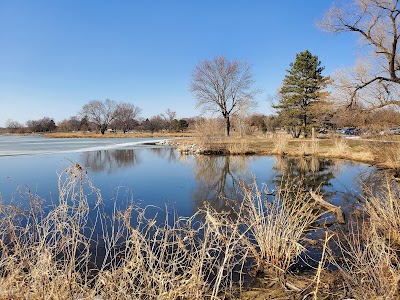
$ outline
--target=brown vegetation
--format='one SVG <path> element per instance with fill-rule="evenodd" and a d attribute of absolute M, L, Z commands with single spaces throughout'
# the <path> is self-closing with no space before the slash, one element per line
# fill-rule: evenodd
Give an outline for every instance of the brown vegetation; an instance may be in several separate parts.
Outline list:
<path fill-rule="evenodd" d="M 0 202 L 0 299 L 11 299 L 204 299 L 245 298 L 250 292 L 243 293 L 245 277 L 260 271 L 268 277 L 269 293 L 274 284 L 273 290 L 290 289 L 294 295 L 310 292 L 321 281 L 307 276 L 308 286 L 289 274 L 289 268 L 296 263 L 299 255 L 305 251 L 306 235 L 320 215 L 308 193 L 304 193 L 303 186 L 288 181 L 272 193 L 265 189 L 260 190 L 255 183 L 249 186 L 242 186 L 243 200 L 232 206 L 234 214 L 225 212 L 219 213 L 207 205 L 189 218 L 176 217 L 172 220 L 167 217 L 161 223 L 146 210 L 131 205 L 120 212 L 115 205 L 111 216 L 104 215 L 102 195 L 92 184 L 86 172 L 77 164 L 66 169 L 59 177 L 59 199 L 49 209 L 44 201 L 28 191 L 26 195 L 27 207 Z M 97 247 L 102 247 L 105 251 L 102 256 L 96 257 Z M 88 195 L 96 200 L 93 205 L 89 205 Z"/>
<path fill-rule="evenodd" d="M 350 294 L 355 299 L 400 299 L 400 259 L 399 255 L 400 243 L 400 238 L 399 234 L 400 226 L 399 221 L 400 203 L 399 184 L 386 178 L 386 182 L 382 181 L 382 187 L 377 191 L 366 186 L 367 193 L 365 200 L 365 205 L 362 212 L 365 216 L 358 218 L 353 218 L 348 227 L 348 231 L 340 234 L 336 235 L 333 247 L 339 249 L 340 255 L 336 256 L 331 254 L 331 262 L 338 268 L 338 272 Z"/>
<path fill-rule="evenodd" d="M 218 153 L 229 154 L 283 155 L 292 156 L 316 156 L 321 158 L 336 159 L 346 159 L 378 165 L 379 167 L 395 169 L 400 169 L 400 140 L 393 136 L 389 142 L 386 136 L 379 136 L 372 139 L 347 139 L 341 136 L 335 136 L 319 139 L 293 139 L 284 133 L 276 133 L 269 137 L 252 135 L 253 136 L 221 138 L 209 137 L 187 138 L 177 141 L 179 148 L 182 152 L 194 152 L 208 154 Z"/>

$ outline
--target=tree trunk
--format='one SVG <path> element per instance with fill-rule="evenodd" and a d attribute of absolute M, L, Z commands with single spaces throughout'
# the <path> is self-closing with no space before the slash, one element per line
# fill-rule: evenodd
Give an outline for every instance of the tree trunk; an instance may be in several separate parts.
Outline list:
<path fill-rule="evenodd" d="M 293 138 L 299 138 L 302 131 L 302 127 L 301 126 L 297 127 L 299 126 L 292 126 L 290 130 L 291 134 Z"/>
<path fill-rule="evenodd" d="M 100 131 L 102 132 L 100 133 L 104 135 L 105 131 L 106 131 L 108 126 L 106 125 L 108 124 L 102 124 L 101 127 Z"/>
<path fill-rule="evenodd" d="M 226 136 L 228 137 L 230 134 L 230 128 L 231 126 L 230 121 L 230 117 L 228 116 L 225 117 L 226 125 Z"/>
<path fill-rule="evenodd" d="M 308 134 L 307 129 L 307 114 L 305 113 L 303 118 L 304 128 L 304 138 L 306 138 Z"/>

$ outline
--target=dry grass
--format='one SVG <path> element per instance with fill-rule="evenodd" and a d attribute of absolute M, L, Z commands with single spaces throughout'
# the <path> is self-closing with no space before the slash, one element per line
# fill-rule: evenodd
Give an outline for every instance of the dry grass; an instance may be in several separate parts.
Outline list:
<path fill-rule="evenodd" d="M 398 266 L 400 262 L 395 252 L 381 238 L 370 232 L 367 223 L 359 225 L 353 225 L 348 235 L 340 239 L 336 239 L 336 245 L 340 250 L 341 255 L 339 259 L 332 259 L 333 264 L 337 266 L 344 283 L 354 299 L 396 299 L 400 296 L 398 287 L 400 282 L 400 276 Z"/>
<path fill-rule="evenodd" d="M 400 143 L 396 142 L 386 142 L 382 143 L 371 143 L 370 145 L 370 149 L 373 154 L 376 158 L 380 166 L 388 168 L 396 169 L 400 169 Z"/>
<path fill-rule="evenodd" d="M 387 242 L 390 246 L 400 250 L 400 187 L 398 183 L 391 181 L 386 177 L 386 182 L 382 185 L 378 191 L 374 190 L 370 187 L 365 186 L 368 196 L 365 200 L 365 204 L 370 220 L 370 229 Z"/>
<path fill-rule="evenodd" d="M 331 256 L 332 263 L 337 266 L 342 277 L 351 295 L 355 299 L 400 299 L 400 260 L 398 254 L 400 248 L 399 239 L 399 217 L 400 207 L 399 188 L 397 183 L 387 181 L 386 186 L 382 190 L 377 193 L 370 191 L 366 199 L 365 212 L 368 218 L 355 221 L 349 224 L 349 232 L 343 234 L 336 238 L 335 243 L 335 247 L 339 249 L 341 255 L 338 257 Z"/>
<path fill-rule="evenodd" d="M 227 213 L 219 213 L 207 206 L 190 218 L 176 218 L 171 221 L 167 215 L 163 224 L 159 225 L 154 217 L 149 217 L 146 210 L 131 206 L 123 211 L 118 211 L 115 205 L 111 216 L 104 214 L 101 194 L 92 184 L 85 171 L 77 164 L 66 169 L 59 177 L 59 199 L 49 208 L 44 209 L 44 201 L 29 192 L 25 195 L 29 205 L 26 209 L 0 203 L 0 297 L 15 299 L 93 299 L 97 297 L 104 299 L 210 299 L 235 298 L 240 292 L 245 262 L 253 258 L 259 268 L 271 268 L 284 273 L 304 249 L 299 242 L 313 219 L 309 205 L 302 205 L 306 199 L 297 195 L 300 191 L 280 191 L 271 203 L 262 198 L 255 186 L 244 189 L 244 200 L 238 208 L 234 217 Z M 105 252 L 102 258 L 94 258 L 99 231 Z M 95 200 L 94 206 L 90 207 L 88 197 Z M 96 216 L 95 220 L 89 219 L 89 214 Z"/>
<path fill-rule="evenodd" d="M 272 153 L 272 154 L 276 154 L 281 155 L 286 153 L 289 143 L 289 138 L 285 135 L 277 135 L 274 140 L 274 147 Z"/>
<path fill-rule="evenodd" d="M 250 150 L 249 144 L 246 141 L 240 140 L 238 142 L 234 143 L 230 143 L 226 146 L 228 153 L 232 155 L 245 154 L 250 154 L 254 153 Z"/>
<path fill-rule="evenodd" d="M 28 191 L 26 200 L 28 204 L 26 208 L 0 203 L 0 298 L 19 299 L 219 299 L 239 297 L 243 283 L 242 275 L 249 271 L 264 270 L 273 270 L 276 277 L 282 277 L 305 249 L 300 242 L 317 217 L 312 212 L 312 206 L 302 190 L 289 184 L 278 189 L 275 196 L 265 197 L 255 184 L 243 188 L 243 201 L 234 206 L 236 214 L 215 211 L 207 205 L 189 218 L 175 217 L 172 221 L 168 212 L 162 225 L 146 208 L 142 209 L 131 205 L 123 211 L 117 210 L 115 202 L 111 215 L 105 214 L 103 201 L 99 192 L 92 184 L 87 173 L 76 163 L 59 175 L 59 198 L 48 208 L 44 201 Z M 104 256 L 96 257 L 95 249 L 100 246 L 104 249 Z M 254 261 L 255 269 L 249 266 L 248 261 Z"/>
<path fill-rule="evenodd" d="M 92 232 L 87 227 L 89 208 L 83 185 L 86 179 L 81 167 L 76 165 L 67 169 L 60 176 L 59 195 L 58 204 L 46 214 L 42 209 L 43 200 L 27 192 L 28 210 L 23 210 L 18 207 L 0 204 L 0 245 L 1 249 L 0 266 L 0 296 L 20 299 L 24 298 L 35 299 L 76 299 L 80 295 L 90 293 L 86 290 L 90 284 L 89 271 L 90 254 L 89 249 Z M 97 194 L 97 190 L 89 183 L 87 192 Z"/>
<path fill-rule="evenodd" d="M 299 255 L 307 249 L 300 243 L 319 216 L 314 211 L 315 207 L 311 198 L 308 193 L 304 193 L 301 184 L 295 184 L 291 181 L 287 181 L 284 185 L 279 187 L 276 192 L 275 196 L 266 197 L 269 193 L 267 190 L 261 191 L 255 183 L 247 187 L 243 187 L 244 193 L 244 197 L 240 213 L 241 221 L 246 227 L 249 234 L 246 235 L 245 243 L 250 250 L 256 264 L 256 269 L 268 272 L 273 271 L 278 279 L 283 276 L 295 262 Z"/>
<path fill-rule="evenodd" d="M 346 155 L 350 149 L 350 148 L 347 142 L 344 138 L 340 137 L 337 137 L 333 139 L 334 148 L 333 146 L 332 150 L 331 150 L 334 155 L 339 153 L 339 155 Z"/>
<path fill-rule="evenodd" d="M 343 137 L 334 136 L 330 139 L 293 139 L 283 132 L 276 133 L 271 137 L 267 138 L 263 135 L 254 134 L 240 137 L 233 131 L 231 137 L 224 137 L 223 124 L 220 120 L 208 120 L 204 119 L 196 122 L 196 128 L 192 131 L 174 133 L 166 132 L 156 132 L 152 134 L 148 132 L 114 133 L 107 132 L 104 136 L 99 133 L 84 132 L 66 133 L 54 133 L 44 134 L 48 137 L 71 138 L 88 137 L 93 138 L 160 137 L 171 138 L 178 137 L 185 138 L 178 141 L 179 147 L 182 152 L 190 153 L 195 152 L 209 154 L 213 153 L 232 154 L 286 155 L 293 156 L 314 155 L 325 158 L 332 158 L 349 159 L 362 162 L 378 164 L 380 167 L 400 169 L 400 150 L 398 136 L 391 136 L 389 141 L 387 136 L 379 136 L 372 139 L 346 139 Z M 192 145 L 195 145 L 194 149 L 190 149 Z"/>

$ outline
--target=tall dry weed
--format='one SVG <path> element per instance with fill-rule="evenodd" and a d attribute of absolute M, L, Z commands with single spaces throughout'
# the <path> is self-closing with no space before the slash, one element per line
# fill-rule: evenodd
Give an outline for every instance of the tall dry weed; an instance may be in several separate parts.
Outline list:
<path fill-rule="evenodd" d="M 399 299 L 400 295 L 400 259 L 398 253 L 400 246 L 400 223 L 399 219 L 400 207 L 399 188 L 398 183 L 387 180 L 385 185 L 378 191 L 367 190 L 367 195 L 365 198 L 365 208 L 366 218 L 354 221 L 349 224 L 349 231 L 341 235 L 335 239 L 335 247 L 339 249 L 340 255 L 331 257 L 333 263 L 338 269 L 351 295 L 355 299 Z"/>
<path fill-rule="evenodd" d="M 1 250 L 0 263 L 0 296 L 13 298 L 50 299 L 77 298 L 82 295 L 90 284 L 89 276 L 90 272 L 90 248 L 92 231 L 87 226 L 89 209 L 87 195 L 92 193 L 99 196 L 98 191 L 92 186 L 90 181 L 79 165 L 75 164 L 59 175 L 59 196 L 58 201 L 47 214 L 43 209 L 44 200 L 28 191 L 25 195 L 28 206 L 25 210 L 8 205 L 0 204 L 0 246 Z M 101 202 L 100 197 L 96 201 Z"/>
<path fill-rule="evenodd" d="M 384 167 L 400 170 L 400 143 L 394 141 L 392 142 L 384 142 L 371 144 L 369 148 L 375 158 L 376 162 Z"/>
<path fill-rule="evenodd" d="M 331 262 L 336 266 L 351 297 L 358 300 L 364 299 L 368 300 L 377 299 L 398 299 L 399 295 L 400 274 L 398 268 L 400 261 L 395 251 L 381 238 L 372 231 L 367 221 L 362 221 L 362 223 L 351 224 L 349 233 L 340 237 L 335 239 L 336 246 L 340 253 L 339 257 L 331 256 Z"/>
<path fill-rule="evenodd" d="M 227 150 L 231 155 L 244 154 L 248 154 L 253 153 L 250 148 L 248 142 L 244 141 L 236 141 L 238 142 L 230 143 L 227 146 Z"/>
<path fill-rule="evenodd" d="M 277 189 L 275 196 L 271 197 L 267 197 L 268 192 L 265 190 L 260 190 L 255 183 L 247 187 L 243 187 L 244 197 L 240 215 L 248 233 L 246 237 L 245 243 L 250 250 L 256 264 L 256 269 L 275 273 L 277 277 L 283 276 L 296 261 L 300 254 L 307 250 L 302 244 L 302 240 L 311 228 L 311 226 L 319 217 L 314 211 L 315 205 L 309 195 L 303 191 L 301 184 L 293 184 L 293 182 L 288 181 Z"/>
<path fill-rule="evenodd" d="M 337 137 L 333 139 L 334 146 L 331 150 L 331 153 L 337 156 L 340 156 L 346 154 L 350 149 L 350 148 L 347 142 L 344 138 L 338 137 Z"/>
<path fill-rule="evenodd" d="M 284 153 L 288 151 L 287 150 L 289 143 L 289 138 L 285 135 L 280 134 L 276 136 L 274 144 L 274 148 L 272 152 L 273 154 L 277 154 L 279 155 L 286 154 Z"/>

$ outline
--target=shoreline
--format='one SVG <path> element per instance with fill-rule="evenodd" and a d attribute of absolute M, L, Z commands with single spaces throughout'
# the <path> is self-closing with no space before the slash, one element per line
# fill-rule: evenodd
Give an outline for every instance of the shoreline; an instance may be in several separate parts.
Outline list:
<path fill-rule="evenodd" d="M 119 132 L 115 133 L 109 132 L 105 134 L 90 132 L 58 132 L 34 134 L 1 134 L 3 135 L 28 136 L 32 135 L 55 139 L 60 138 L 148 138 L 162 138 L 167 141 L 163 144 L 175 147 L 183 154 L 214 155 L 246 155 L 267 156 L 276 155 L 294 157 L 306 157 L 313 156 L 325 159 L 342 159 L 369 164 L 378 168 L 395 170 L 398 178 L 400 175 L 400 150 L 396 150 L 400 145 L 400 137 L 395 136 L 356 138 L 349 138 L 345 136 L 325 136 L 322 138 L 305 138 L 293 139 L 282 133 L 265 135 L 250 135 L 242 137 L 237 136 L 227 137 L 201 137 L 195 132 L 188 131 L 186 132 L 135 132 L 125 133 Z"/>

